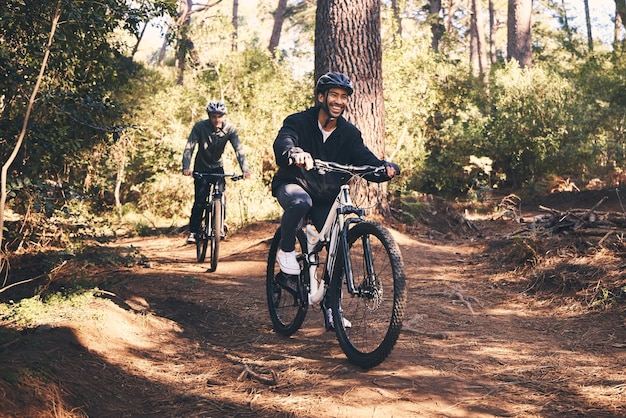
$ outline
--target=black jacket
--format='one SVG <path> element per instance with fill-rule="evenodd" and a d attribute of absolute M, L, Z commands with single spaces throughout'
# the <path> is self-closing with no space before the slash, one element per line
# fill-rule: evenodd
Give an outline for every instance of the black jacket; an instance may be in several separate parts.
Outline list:
<path fill-rule="evenodd" d="M 360 131 L 352 124 L 342 117 L 337 120 L 336 128 L 324 143 L 318 123 L 318 114 L 320 107 L 316 106 L 287 117 L 278 133 L 273 146 L 276 161 L 279 167 L 272 181 L 272 192 L 275 197 L 278 187 L 284 184 L 293 183 L 298 184 L 304 188 L 314 200 L 325 202 L 333 201 L 339 192 L 340 186 L 349 180 L 349 176 L 341 173 L 330 172 L 322 175 L 315 170 L 309 170 L 289 164 L 289 157 L 294 153 L 305 151 L 310 153 L 312 158 L 344 164 L 381 166 L 385 162 L 376 157 L 364 143 Z M 390 179 L 384 175 L 372 180 L 380 182 L 386 181 Z"/>

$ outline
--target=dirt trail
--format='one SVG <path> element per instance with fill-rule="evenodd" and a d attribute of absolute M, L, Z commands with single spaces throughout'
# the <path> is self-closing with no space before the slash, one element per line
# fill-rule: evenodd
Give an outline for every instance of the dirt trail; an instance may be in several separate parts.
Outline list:
<path fill-rule="evenodd" d="M 46 319 L 36 331 L 26 332 L 0 352 L 6 365 L 26 367 L 33 371 L 31 385 L 18 385 L 0 379 L 0 416 L 176 417 L 562 417 L 621 417 L 626 415 L 626 337 L 623 309 L 595 312 L 563 299 L 533 296 L 523 292 L 529 283 L 511 270 L 497 271 L 493 258 L 501 256 L 485 238 L 472 236 L 432 240 L 424 234 L 393 232 L 403 254 L 408 287 L 408 305 L 403 332 L 391 356 L 379 366 L 367 372 L 348 364 L 332 332 L 324 332 L 321 312 L 311 309 L 301 330 L 289 339 L 273 333 L 265 302 L 264 276 L 266 252 L 277 224 L 260 221 L 232 235 L 222 243 L 220 263 L 215 273 L 206 273 L 207 265 L 195 263 L 195 249 L 184 244 L 184 236 L 124 239 L 112 244 L 124 248 L 134 247 L 143 259 L 135 267 L 97 267 L 92 272 L 106 296 L 87 306 Z M 491 230 L 490 241 L 500 234 Z"/>

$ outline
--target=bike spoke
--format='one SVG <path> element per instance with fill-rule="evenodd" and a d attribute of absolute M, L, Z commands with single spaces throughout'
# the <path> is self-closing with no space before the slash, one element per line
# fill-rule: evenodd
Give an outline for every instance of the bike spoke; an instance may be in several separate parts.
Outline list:
<path fill-rule="evenodd" d="M 375 366 L 384 360 L 391 351 L 399 335 L 404 308 L 404 277 L 402 264 L 399 252 L 389 233 L 377 224 L 364 223 L 353 227 L 350 251 L 350 256 L 356 292 L 353 296 L 338 288 L 339 295 L 335 300 L 337 313 L 341 313 L 350 323 L 351 327 L 338 327 L 338 337 L 349 358 L 356 363 L 367 368 Z M 344 274 L 341 281 L 345 280 Z"/>

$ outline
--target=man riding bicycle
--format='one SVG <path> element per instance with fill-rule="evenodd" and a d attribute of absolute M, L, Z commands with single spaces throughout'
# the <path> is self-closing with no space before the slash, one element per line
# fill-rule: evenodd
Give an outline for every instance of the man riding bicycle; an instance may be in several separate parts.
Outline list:
<path fill-rule="evenodd" d="M 223 160 L 222 155 L 228 142 L 230 142 L 234 150 L 244 178 L 247 179 L 251 177 L 251 173 L 247 163 L 245 154 L 235 125 L 224 119 L 227 112 L 225 104 L 220 101 L 210 101 L 206 107 L 208 118 L 195 123 L 189 136 L 183 152 L 182 164 L 183 174 L 188 176 L 192 175 L 193 171 L 205 173 L 224 174 Z M 194 204 L 192 208 L 189 225 L 190 234 L 186 243 L 195 243 L 195 236 L 200 226 L 205 200 L 210 192 L 211 185 L 205 178 L 195 178 L 194 182 L 195 192 Z M 197 144 L 198 148 L 195 158 L 193 170 L 190 167 L 193 152 Z"/>
<path fill-rule="evenodd" d="M 281 220 L 281 237 L 277 259 L 282 272 L 289 275 L 300 275 L 300 268 L 295 250 L 296 233 L 302 227 L 304 218 L 309 212 L 316 228 L 320 230 L 341 185 L 350 179 L 339 173 L 328 173 L 323 175 L 312 169 L 314 158 L 343 164 L 358 165 L 386 166 L 386 175 L 369 179 L 378 182 L 387 181 L 401 172 L 396 164 L 379 159 L 364 143 L 359 129 L 345 119 L 342 115 L 354 90 L 353 84 L 347 76 L 338 72 L 331 72 L 319 77 L 315 87 L 316 105 L 306 110 L 291 115 L 286 118 L 274 142 L 273 147 L 278 168 L 272 182 L 272 193 L 284 210 Z"/>

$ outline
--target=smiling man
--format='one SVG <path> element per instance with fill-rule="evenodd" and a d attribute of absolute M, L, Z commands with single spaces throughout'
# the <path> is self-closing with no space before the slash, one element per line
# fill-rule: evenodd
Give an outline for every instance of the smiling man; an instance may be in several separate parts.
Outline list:
<path fill-rule="evenodd" d="M 321 76 L 317 81 L 315 91 L 316 105 L 301 112 L 290 115 L 285 119 L 273 145 L 278 170 L 272 180 L 272 192 L 284 210 L 281 220 L 281 238 L 277 259 L 282 272 L 289 275 L 299 275 L 300 267 L 296 259 L 295 244 L 297 230 L 302 227 L 305 216 L 310 212 L 313 223 L 318 230 L 322 227 L 329 210 L 341 187 L 349 178 L 345 174 L 333 172 L 322 174 L 312 168 L 314 159 L 354 165 L 386 166 L 386 175 L 374 180 L 378 182 L 387 181 L 401 172 L 397 165 L 377 158 L 364 143 L 360 130 L 342 116 L 354 91 L 353 82 L 345 75 L 338 72 L 331 72 Z"/>

